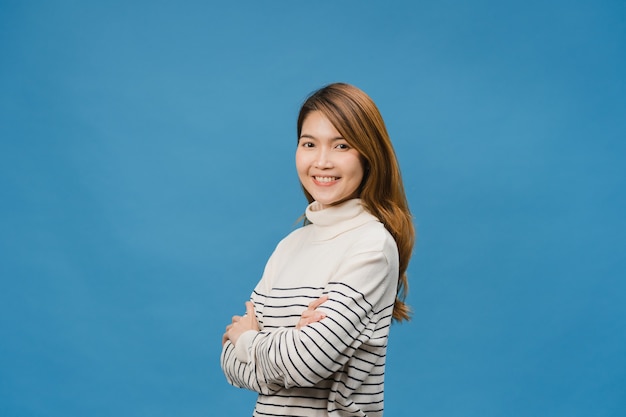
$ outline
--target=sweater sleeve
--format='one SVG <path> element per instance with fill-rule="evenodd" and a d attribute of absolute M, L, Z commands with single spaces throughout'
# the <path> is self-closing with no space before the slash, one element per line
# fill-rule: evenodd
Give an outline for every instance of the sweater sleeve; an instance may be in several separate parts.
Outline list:
<path fill-rule="evenodd" d="M 262 331 L 249 340 L 247 371 L 247 387 L 263 387 L 274 389 L 278 386 L 287 388 L 295 386 L 305 387 L 314 385 L 342 369 L 357 349 L 365 343 L 386 343 L 386 340 L 378 341 L 371 340 L 379 321 L 384 318 L 389 319 L 395 298 L 395 291 L 397 284 L 397 250 L 392 253 L 382 250 L 354 252 L 343 260 L 339 268 L 324 290 L 330 299 L 318 309 L 326 314 L 326 318 L 297 330 L 293 328 L 280 328 L 269 331 Z"/>
<path fill-rule="evenodd" d="M 228 340 L 223 347 L 220 359 L 221 365 L 227 380 L 232 385 L 241 388 L 245 388 L 263 394 L 270 395 L 282 388 L 280 385 L 264 380 L 261 369 L 255 369 L 253 364 L 249 361 L 246 362 L 239 359 L 235 350 L 235 346 Z"/>
<path fill-rule="evenodd" d="M 273 384 L 264 378 L 262 369 L 257 369 L 254 362 L 249 361 L 250 353 L 250 347 L 254 338 L 259 334 L 255 331 L 246 331 L 239 338 L 236 346 L 229 341 L 226 342 L 222 348 L 220 359 L 220 365 L 228 382 L 232 385 L 241 388 L 245 388 L 259 393 L 268 395 L 274 393 L 280 389 L 281 385 Z M 258 321 L 261 328 L 263 328 L 263 319 L 258 310 L 260 306 L 264 304 L 265 300 L 261 293 L 266 293 L 266 288 L 270 285 L 268 281 L 273 272 L 274 256 L 272 255 L 267 263 L 262 277 L 251 296 L 251 301 L 254 303 Z"/>

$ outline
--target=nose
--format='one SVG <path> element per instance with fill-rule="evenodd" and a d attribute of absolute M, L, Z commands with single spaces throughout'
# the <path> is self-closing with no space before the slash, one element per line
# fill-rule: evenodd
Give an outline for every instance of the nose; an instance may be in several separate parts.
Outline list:
<path fill-rule="evenodd" d="M 324 148 L 319 148 L 314 163 L 314 167 L 317 168 L 321 169 L 330 168 L 332 167 L 332 162 L 329 154 L 329 150 Z"/>

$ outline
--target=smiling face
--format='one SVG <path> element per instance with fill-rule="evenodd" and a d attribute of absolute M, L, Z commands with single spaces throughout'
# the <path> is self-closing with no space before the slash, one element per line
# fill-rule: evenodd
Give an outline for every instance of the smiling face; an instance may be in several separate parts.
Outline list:
<path fill-rule="evenodd" d="M 358 190 L 363 178 L 364 170 L 360 155 L 356 149 L 352 148 L 323 113 L 319 111 L 313 111 L 306 116 L 303 123 L 296 153 L 296 167 L 300 181 L 306 190 L 323 208 L 349 199 L 358 197 Z"/>

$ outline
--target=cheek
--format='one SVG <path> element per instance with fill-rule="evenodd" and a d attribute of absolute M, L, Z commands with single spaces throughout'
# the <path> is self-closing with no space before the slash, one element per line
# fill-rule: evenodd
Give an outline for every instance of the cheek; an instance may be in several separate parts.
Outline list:
<path fill-rule="evenodd" d="M 306 155 L 300 152 L 296 152 L 295 157 L 295 162 L 296 168 L 298 175 L 306 174 L 306 173 L 308 169 L 308 164 L 306 159 Z"/>
<path fill-rule="evenodd" d="M 362 162 L 360 158 L 358 156 L 352 160 L 351 163 L 352 169 L 351 171 L 354 182 L 357 182 L 359 185 L 362 181 L 364 176 L 364 167 Z"/>

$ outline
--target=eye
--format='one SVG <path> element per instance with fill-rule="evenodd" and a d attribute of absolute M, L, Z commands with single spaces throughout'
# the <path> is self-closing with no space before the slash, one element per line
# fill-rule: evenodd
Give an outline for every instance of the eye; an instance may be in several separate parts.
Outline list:
<path fill-rule="evenodd" d="M 350 146 L 346 143 L 340 143 L 336 145 L 336 148 L 342 150 L 346 150 L 350 149 Z"/>
<path fill-rule="evenodd" d="M 301 141 L 300 144 L 300 146 L 306 148 L 310 148 L 314 147 L 314 144 L 310 141 Z"/>

